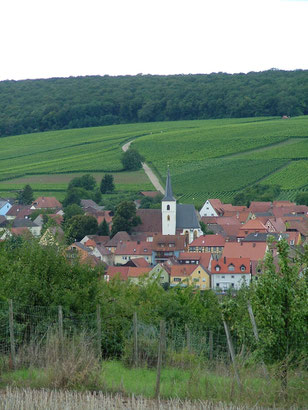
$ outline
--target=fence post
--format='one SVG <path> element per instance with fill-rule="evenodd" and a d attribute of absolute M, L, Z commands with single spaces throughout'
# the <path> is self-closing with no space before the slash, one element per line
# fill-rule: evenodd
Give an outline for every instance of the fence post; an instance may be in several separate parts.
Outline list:
<path fill-rule="evenodd" d="M 62 306 L 58 306 L 58 318 L 59 334 L 60 342 L 62 345 L 63 337 L 63 313 Z"/>
<path fill-rule="evenodd" d="M 225 320 L 223 318 L 223 322 L 225 331 L 227 338 L 228 347 L 233 365 L 236 379 L 239 386 L 241 389 L 241 383 L 238 371 L 236 364 L 235 355 L 233 346 L 230 333 L 229 328 Z"/>
<path fill-rule="evenodd" d="M 257 342 L 259 342 L 259 336 L 257 327 L 254 315 L 250 301 L 248 301 L 248 310 L 253 330 L 254 336 Z M 267 379 L 269 378 L 269 374 L 266 366 L 263 360 L 261 361 L 263 372 L 264 374 Z"/>
<path fill-rule="evenodd" d="M 13 302 L 10 298 L 9 303 L 9 324 L 10 340 L 11 352 L 11 356 L 13 368 L 14 370 L 16 367 L 16 357 L 14 331 L 14 321 L 13 306 Z"/>
<path fill-rule="evenodd" d="M 138 365 L 138 323 L 137 314 L 138 313 L 134 312 L 133 319 L 133 329 L 134 347 L 134 366 L 137 367 Z"/>
<path fill-rule="evenodd" d="M 191 343 L 190 330 L 187 324 L 185 324 L 186 339 L 186 343 L 187 349 L 190 353 L 191 351 Z"/>
<path fill-rule="evenodd" d="M 160 336 L 158 350 L 157 370 L 156 385 L 155 394 L 155 398 L 158 399 L 160 394 L 160 381 L 162 362 L 162 358 L 165 341 L 165 323 L 162 319 L 160 322 Z"/>
<path fill-rule="evenodd" d="M 213 330 L 209 331 L 209 357 L 212 362 L 213 358 L 213 331 L 211 331 Z"/>
<path fill-rule="evenodd" d="M 97 340 L 98 350 L 99 360 L 101 360 L 102 356 L 102 350 L 101 346 L 102 342 L 102 336 L 101 317 L 101 306 L 99 305 L 97 305 L 96 311 L 97 329 Z"/>

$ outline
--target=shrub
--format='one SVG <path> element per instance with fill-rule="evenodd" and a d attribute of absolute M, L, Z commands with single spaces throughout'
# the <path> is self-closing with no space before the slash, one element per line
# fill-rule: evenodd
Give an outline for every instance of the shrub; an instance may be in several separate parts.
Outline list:
<path fill-rule="evenodd" d="M 151 368 L 156 367 L 157 363 L 158 351 L 158 340 L 142 337 L 138 338 L 138 366 L 143 367 Z M 134 343 L 133 339 L 127 339 L 124 348 L 124 352 L 122 358 L 124 365 L 128 367 L 134 367 Z"/>

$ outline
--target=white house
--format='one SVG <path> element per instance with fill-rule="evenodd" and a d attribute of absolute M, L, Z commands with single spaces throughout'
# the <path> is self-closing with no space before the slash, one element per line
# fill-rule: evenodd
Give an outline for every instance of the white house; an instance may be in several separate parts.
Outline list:
<path fill-rule="evenodd" d="M 211 275 L 211 288 L 217 292 L 223 292 L 229 289 L 239 290 L 243 286 L 249 286 L 251 281 L 250 264 L 250 258 L 228 258 L 224 257 L 218 260 L 211 260 L 211 265 L 210 269 Z"/>
<path fill-rule="evenodd" d="M 223 208 L 222 210 L 223 205 L 219 199 L 208 199 L 204 204 L 199 213 L 201 217 L 214 217 L 221 216 L 223 213 Z"/>

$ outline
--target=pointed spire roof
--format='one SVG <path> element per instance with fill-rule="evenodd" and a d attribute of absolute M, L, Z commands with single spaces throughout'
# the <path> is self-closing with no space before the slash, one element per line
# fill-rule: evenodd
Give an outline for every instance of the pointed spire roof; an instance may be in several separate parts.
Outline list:
<path fill-rule="evenodd" d="M 166 182 L 165 196 L 164 197 L 162 200 L 165 201 L 175 201 L 175 197 L 174 199 L 172 189 L 171 182 L 170 171 L 168 167 L 168 170 Z"/>

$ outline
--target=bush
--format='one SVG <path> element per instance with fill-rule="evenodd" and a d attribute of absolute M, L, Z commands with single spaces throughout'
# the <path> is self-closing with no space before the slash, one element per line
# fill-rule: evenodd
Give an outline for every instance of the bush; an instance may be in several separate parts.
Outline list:
<path fill-rule="evenodd" d="M 138 366 L 142 367 L 153 368 L 157 366 L 158 348 L 158 340 L 142 337 L 138 338 Z M 134 343 L 133 339 L 129 339 L 125 342 L 124 349 L 124 354 L 123 352 L 122 360 L 125 366 L 130 367 L 134 367 Z"/>
<path fill-rule="evenodd" d="M 181 352 L 176 352 L 172 350 L 167 350 L 166 358 L 166 362 L 167 366 L 174 367 L 182 369 L 190 369 L 196 367 L 198 363 L 198 358 L 195 353 L 189 352 L 187 348 L 184 348 Z"/>

